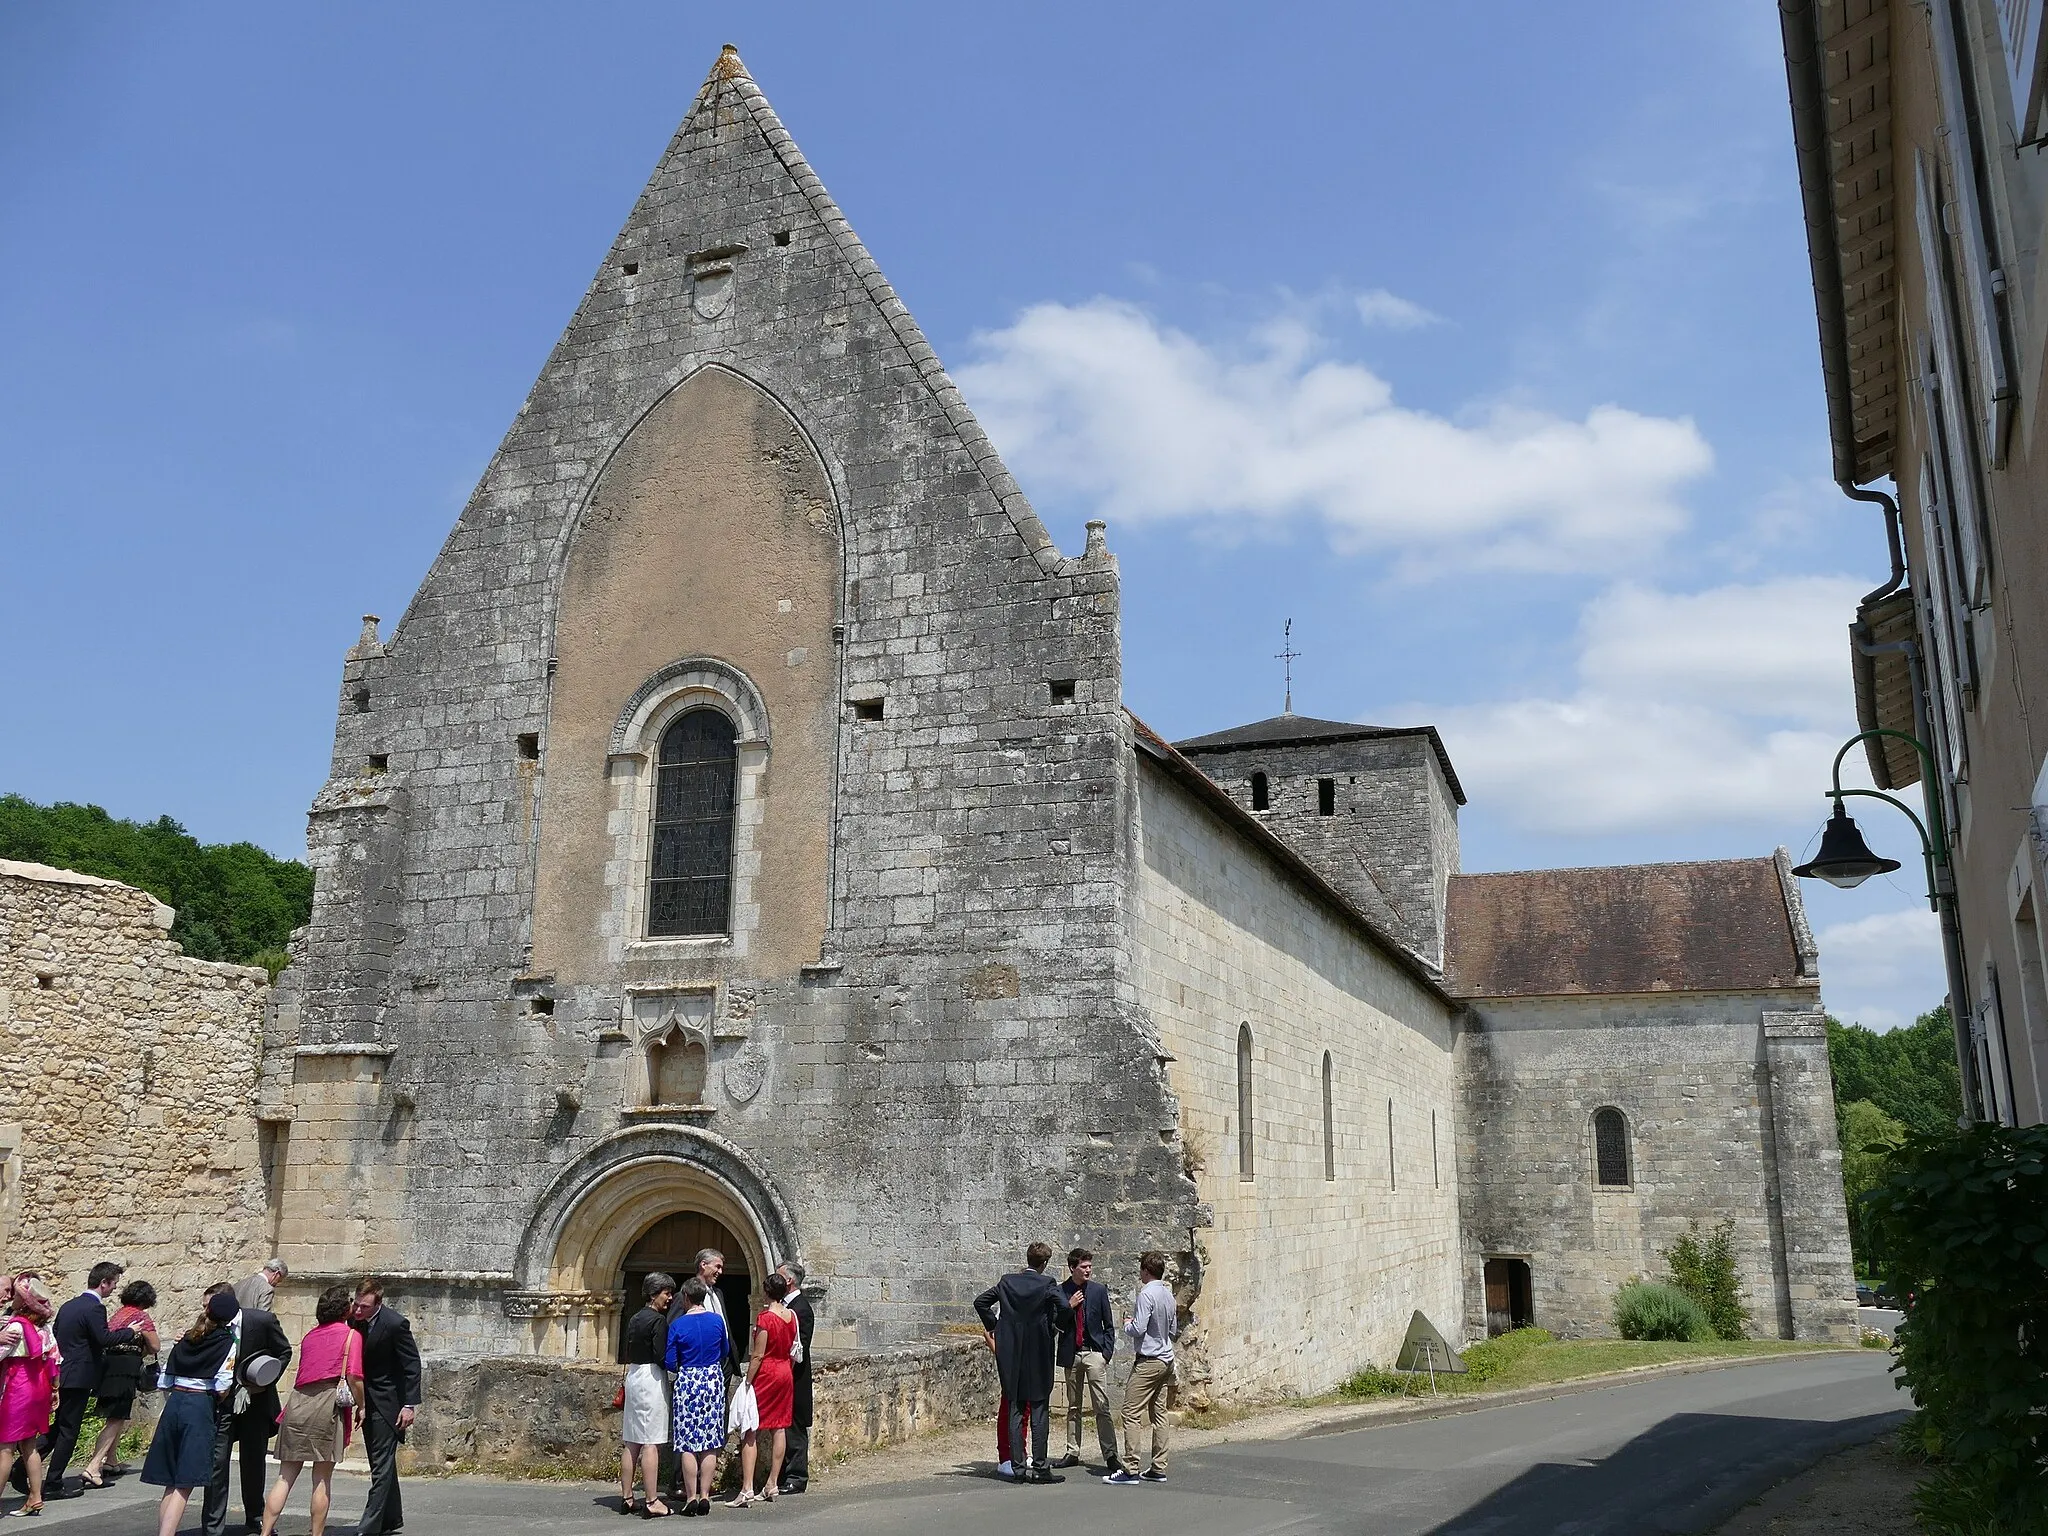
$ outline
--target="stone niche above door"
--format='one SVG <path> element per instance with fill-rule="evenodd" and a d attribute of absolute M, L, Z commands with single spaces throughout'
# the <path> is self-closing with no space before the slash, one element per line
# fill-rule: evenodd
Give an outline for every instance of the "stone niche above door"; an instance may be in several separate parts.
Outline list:
<path fill-rule="evenodd" d="M 631 986 L 626 992 L 620 1030 L 628 1042 L 629 1062 L 624 1078 L 626 1115 L 635 1119 L 671 1117 L 704 1118 L 714 1113 L 719 1089 L 730 1104 L 745 1104 L 756 1097 L 766 1080 L 766 1061 L 757 1043 L 751 1039 L 752 988 L 730 984 L 723 989 L 713 986 Z"/>

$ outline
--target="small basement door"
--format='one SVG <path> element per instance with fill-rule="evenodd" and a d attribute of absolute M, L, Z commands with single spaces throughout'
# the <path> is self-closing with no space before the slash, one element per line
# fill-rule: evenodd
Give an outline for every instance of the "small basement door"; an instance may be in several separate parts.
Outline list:
<path fill-rule="evenodd" d="M 1529 1264 L 1524 1259 L 1488 1258 L 1484 1267 L 1488 1337 L 1497 1336 L 1516 1328 L 1532 1326 L 1534 1322 L 1532 1292 Z"/>

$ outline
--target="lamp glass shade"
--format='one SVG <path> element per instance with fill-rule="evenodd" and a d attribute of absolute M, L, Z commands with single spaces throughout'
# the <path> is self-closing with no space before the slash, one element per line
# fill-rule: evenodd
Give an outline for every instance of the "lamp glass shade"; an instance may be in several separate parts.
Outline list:
<path fill-rule="evenodd" d="M 1873 875 L 1895 871 L 1901 867 L 1898 861 L 1880 857 L 1869 848 L 1855 822 L 1838 801 L 1824 829 L 1820 849 L 1813 860 L 1794 869 L 1795 876 L 1817 878 L 1843 889 L 1855 888 Z"/>

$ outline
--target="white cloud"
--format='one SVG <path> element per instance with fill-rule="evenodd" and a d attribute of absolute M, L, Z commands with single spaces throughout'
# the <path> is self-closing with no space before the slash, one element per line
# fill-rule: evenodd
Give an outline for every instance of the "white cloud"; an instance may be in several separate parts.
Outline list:
<path fill-rule="evenodd" d="M 977 359 L 959 373 L 961 385 L 1022 482 L 1077 497 L 1111 520 L 1194 519 L 1239 526 L 1304 517 L 1322 520 L 1340 551 L 1394 550 L 1412 567 L 1446 562 L 1548 572 L 1620 569 L 1661 545 L 1688 522 L 1679 490 L 1712 466 L 1711 450 L 1690 420 L 1648 416 L 1614 405 L 1595 407 L 1582 420 L 1500 405 L 1458 421 L 1396 404 L 1390 384 L 1365 367 L 1324 357 L 1324 339 L 1300 316 L 1267 323 L 1236 350 L 1207 345 L 1122 302 L 1098 299 L 1082 305 L 1035 305 L 1008 328 L 976 336 Z"/>
<path fill-rule="evenodd" d="M 1945 989 L 1939 922 L 1935 914 L 1924 908 L 1874 914 L 1827 926 L 1815 936 L 1820 953 L 1824 1002 L 1835 1017 L 1881 1031 L 1907 1024 L 1940 1001 Z"/>
<path fill-rule="evenodd" d="M 1442 318 L 1424 307 L 1380 287 L 1356 296 L 1355 305 L 1361 323 L 1368 327 L 1383 327 L 1396 330 L 1412 330 L 1440 322 Z"/>
<path fill-rule="evenodd" d="M 1849 577 L 1793 577 L 1677 595 L 1625 583 L 1592 600 L 1581 613 L 1576 689 L 1569 696 L 1417 710 L 1438 724 L 1468 789 L 1525 831 L 1574 834 L 1656 830 L 1707 824 L 1777 825 L 1802 816 L 1817 820 L 1832 754 L 1853 728 L 1844 628 L 1862 585 Z"/>

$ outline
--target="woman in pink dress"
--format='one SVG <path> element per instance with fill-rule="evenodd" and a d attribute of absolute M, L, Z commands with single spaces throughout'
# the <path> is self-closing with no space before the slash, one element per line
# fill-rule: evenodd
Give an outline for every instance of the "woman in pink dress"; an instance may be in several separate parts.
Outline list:
<path fill-rule="evenodd" d="M 55 1356 L 47 1326 L 55 1308 L 36 1276 L 24 1274 L 13 1279 L 10 1314 L 0 1328 L 0 1419 L 0 1485 L 4 1485 L 18 1457 L 26 1460 L 29 1494 L 18 1514 L 37 1515 L 43 1510 L 43 1462 L 36 1441 L 49 1428 L 56 1379 Z"/>
<path fill-rule="evenodd" d="M 759 1428 L 743 1433 L 741 1491 L 732 1502 L 734 1507 L 744 1507 L 759 1498 L 771 1502 L 777 1497 L 786 1450 L 787 1432 L 793 1420 L 794 1389 L 791 1353 L 799 1329 L 795 1313 L 782 1303 L 789 1289 L 788 1278 L 778 1271 L 766 1277 L 762 1285 L 770 1303 L 756 1317 L 746 1375 L 754 1389 L 759 1413 Z M 759 1434 L 773 1431 L 771 1467 L 764 1490 L 757 1496 L 753 1488 Z"/>

